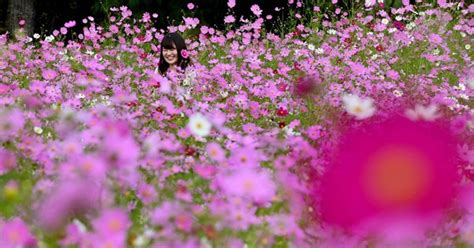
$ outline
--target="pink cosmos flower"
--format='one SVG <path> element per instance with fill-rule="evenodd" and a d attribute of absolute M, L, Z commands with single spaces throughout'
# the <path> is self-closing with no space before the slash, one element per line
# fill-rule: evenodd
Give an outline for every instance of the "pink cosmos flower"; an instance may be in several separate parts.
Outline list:
<path fill-rule="evenodd" d="M 195 6 L 194 5 L 194 4 L 190 2 L 190 3 L 187 4 L 187 8 L 190 10 L 193 10 Z"/>
<path fill-rule="evenodd" d="M 202 177 L 206 179 L 210 179 L 215 175 L 217 171 L 217 167 L 213 166 L 197 165 L 196 164 L 193 168 L 196 173 Z"/>
<path fill-rule="evenodd" d="M 182 231 L 189 232 L 191 231 L 193 222 L 193 216 L 189 213 L 183 212 L 175 216 L 175 224 L 177 228 L 178 229 Z"/>
<path fill-rule="evenodd" d="M 151 185 L 143 183 L 138 187 L 138 195 L 144 204 L 149 204 L 156 200 L 157 196 L 157 194 L 155 188 Z"/>
<path fill-rule="evenodd" d="M 76 21 L 72 20 L 72 21 L 67 22 L 63 25 L 67 28 L 71 28 L 75 26 L 76 25 Z"/>
<path fill-rule="evenodd" d="M 99 187 L 92 182 L 86 180 L 80 181 L 75 180 L 62 182 L 54 190 L 40 205 L 38 212 L 38 219 L 41 227 L 42 227 L 49 231 L 56 230 L 62 226 L 68 218 L 76 214 L 76 216 L 87 213 L 98 207 L 100 196 Z"/>
<path fill-rule="evenodd" d="M 178 212 L 182 211 L 182 207 L 176 202 L 172 202 L 166 201 L 152 211 L 151 218 L 151 223 L 154 225 L 159 225 L 163 226 L 167 224 L 169 220 L 175 216 Z"/>
<path fill-rule="evenodd" d="M 16 159 L 15 155 L 11 152 L 0 148 L 0 175 L 1 175 L 13 169 L 16 165 Z"/>
<path fill-rule="evenodd" d="M 271 202 L 276 193 L 276 186 L 268 172 L 263 170 L 258 170 L 254 168 L 249 168 L 243 167 L 221 173 L 223 174 L 218 175 L 217 181 L 224 193 L 233 196 L 248 198 L 259 204 L 263 204 Z"/>
<path fill-rule="evenodd" d="M 34 237 L 29 230 L 28 226 L 18 217 L 4 223 L 0 223 L 0 247 L 32 247 L 36 246 L 36 241 Z"/>
<path fill-rule="evenodd" d="M 398 72 L 394 70 L 388 70 L 386 74 L 388 75 L 386 76 L 394 80 L 398 80 L 400 77 Z"/>
<path fill-rule="evenodd" d="M 194 28 L 199 24 L 200 20 L 197 18 L 196 18 L 187 17 L 183 18 L 185 22 L 186 25 L 192 27 L 190 28 Z"/>
<path fill-rule="evenodd" d="M 274 215 L 270 216 L 267 220 L 269 224 L 269 226 L 274 234 L 281 236 L 288 236 L 293 234 L 302 235 L 302 231 L 300 229 L 297 224 L 297 221 L 294 216 L 289 215 L 285 215 L 280 214 L 278 215 Z"/>
<path fill-rule="evenodd" d="M 56 78 L 57 74 L 58 75 L 56 71 L 51 69 L 46 69 L 42 71 L 42 75 L 44 79 L 48 80 L 52 80 Z"/>
<path fill-rule="evenodd" d="M 65 156 L 69 155 L 70 161 L 60 166 L 59 172 L 63 178 L 87 178 L 92 180 L 96 180 L 100 181 L 105 178 L 107 170 L 107 166 L 105 162 L 100 158 L 96 156 L 90 155 L 85 155 L 80 153 L 81 147 L 72 147 L 73 143 L 69 143 L 71 144 L 66 144 L 66 148 L 69 149 L 69 154 L 65 154 Z M 77 154 L 73 154 L 76 152 L 72 149 L 78 149 Z"/>
<path fill-rule="evenodd" d="M 140 150 L 135 140 L 131 134 L 127 123 L 122 121 L 123 122 L 107 122 L 103 124 L 104 131 L 106 135 L 103 144 L 101 152 L 102 152 L 102 157 L 107 161 L 110 168 L 118 168 L 135 167 L 139 156 Z"/>
<path fill-rule="evenodd" d="M 443 8 L 447 8 L 448 6 L 447 1 L 445 0 L 438 0 L 437 2 L 440 7 Z"/>
<path fill-rule="evenodd" d="M 124 241 L 125 241 L 127 231 L 131 224 L 131 222 L 126 212 L 122 209 L 108 209 L 103 212 L 99 218 L 95 219 L 93 223 L 94 229 L 103 237 L 118 237 Z"/>
<path fill-rule="evenodd" d="M 234 8 L 236 4 L 236 1 L 234 0 L 228 0 L 227 4 L 229 8 Z"/>
<path fill-rule="evenodd" d="M 26 24 L 26 20 L 22 18 L 23 19 L 20 19 L 18 23 L 20 28 L 23 28 Z"/>
<path fill-rule="evenodd" d="M 3 141 L 9 138 L 14 135 L 20 130 L 22 129 L 25 123 L 25 117 L 22 111 L 16 108 L 9 111 L 0 111 L 0 141 Z"/>
<path fill-rule="evenodd" d="M 306 133 L 310 139 L 315 140 L 319 139 L 321 136 L 321 131 L 322 127 L 319 125 L 315 125 L 310 127 L 306 130 Z"/>
<path fill-rule="evenodd" d="M 212 142 L 211 142 L 206 145 L 206 151 L 209 157 L 210 158 L 215 161 L 220 162 L 222 162 L 226 157 L 225 152 L 219 144 Z"/>
<path fill-rule="evenodd" d="M 111 32 L 115 34 L 119 32 L 119 28 L 115 25 L 114 24 L 109 27 L 109 28 Z"/>
<path fill-rule="evenodd" d="M 227 210 L 224 218 L 226 221 L 226 225 L 235 230 L 247 230 L 250 226 L 254 224 L 258 224 L 260 220 L 255 215 L 256 207 L 250 207 L 242 205 L 238 205 L 232 204 Z"/>
<path fill-rule="evenodd" d="M 429 37 L 430 42 L 431 42 L 436 45 L 438 45 L 442 43 L 443 41 L 442 37 L 440 35 L 436 34 L 431 34 Z"/>
<path fill-rule="evenodd" d="M 262 14 L 262 10 L 260 8 L 257 4 L 253 4 L 255 5 L 252 5 L 250 9 L 251 9 L 252 13 L 256 15 L 256 16 L 260 16 Z"/>
<path fill-rule="evenodd" d="M 187 59 L 189 56 L 189 54 L 187 50 L 183 49 L 181 51 L 181 56 L 185 59 Z"/>
<path fill-rule="evenodd" d="M 235 21 L 235 17 L 233 15 L 229 15 L 224 18 L 224 23 L 234 23 Z"/>
<path fill-rule="evenodd" d="M 327 223 L 333 224 L 347 228 L 355 228 L 370 222 L 380 226 L 389 226 L 394 223 L 390 221 L 401 216 L 417 221 L 449 205 L 455 193 L 454 185 L 457 180 L 457 155 L 456 146 L 457 140 L 449 130 L 440 123 L 426 122 L 413 122 L 400 116 L 382 123 L 373 123 L 358 129 L 351 130 L 342 137 L 333 159 L 333 164 L 324 176 L 321 188 L 321 211 L 323 220 Z"/>
<path fill-rule="evenodd" d="M 260 156 L 261 156 L 259 152 L 253 148 L 251 147 L 244 147 L 240 148 L 236 148 L 231 151 L 231 155 L 229 159 L 229 163 L 232 165 L 239 167 L 256 167 L 258 166 L 261 159 Z"/>

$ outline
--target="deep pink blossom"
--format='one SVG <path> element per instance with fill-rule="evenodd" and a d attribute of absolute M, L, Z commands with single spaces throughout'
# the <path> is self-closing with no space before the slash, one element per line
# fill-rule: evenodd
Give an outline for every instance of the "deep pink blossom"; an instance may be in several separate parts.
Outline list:
<path fill-rule="evenodd" d="M 396 118 L 381 124 L 368 124 L 364 132 L 354 130 L 346 134 L 341 140 L 341 144 L 337 149 L 332 166 L 325 176 L 322 186 L 321 210 L 323 219 L 327 222 L 345 227 L 354 227 L 375 217 L 386 216 L 388 220 L 397 215 L 422 216 L 433 212 L 449 205 L 454 193 L 454 185 L 457 179 L 456 159 L 457 155 L 456 146 L 456 140 L 449 130 L 437 123 L 412 122 L 405 119 Z M 431 133 L 438 133 L 435 138 Z"/>

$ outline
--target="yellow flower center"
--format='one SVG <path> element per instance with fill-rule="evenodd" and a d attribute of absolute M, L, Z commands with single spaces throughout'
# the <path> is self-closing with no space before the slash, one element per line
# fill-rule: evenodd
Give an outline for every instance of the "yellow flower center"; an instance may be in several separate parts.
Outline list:
<path fill-rule="evenodd" d="M 370 198 L 380 205 L 385 206 L 399 206 L 411 203 L 420 197 L 424 194 L 431 181 L 431 175 L 428 166 L 429 161 L 418 151 L 404 147 L 388 147 L 376 152 L 369 161 L 363 180 L 366 192 Z"/>

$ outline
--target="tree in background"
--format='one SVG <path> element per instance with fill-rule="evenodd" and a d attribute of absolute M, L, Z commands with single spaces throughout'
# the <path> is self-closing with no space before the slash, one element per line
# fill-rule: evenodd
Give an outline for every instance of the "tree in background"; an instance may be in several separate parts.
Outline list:
<path fill-rule="evenodd" d="M 272 20 L 265 23 L 267 30 L 281 34 L 292 32 L 298 24 L 312 22 L 314 14 L 313 6 L 319 6 L 321 11 L 318 15 L 327 14 L 329 18 L 338 18 L 338 15 L 332 15 L 336 8 L 352 13 L 358 8 L 363 7 L 365 1 L 339 0 L 334 5 L 331 0 L 300 0 L 303 4 L 303 8 L 295 9 L 295 4 L 289 5 L 288 0 L 237 0 L 237 5 L 232 9 L 233 13 L 229 13 L 226 0 L 95 0 L 45 0 L 41 1 L 31 0 L 0 0 L 0 33 L 7 31 L 11 32 L 19 28 L 18 23 L 21 18 L 25 20 L 25 30 L 27 34 L 36 33 L 49 33 L 63 26 L 65 22 L 72 20 L 79 21 L 88 16 L 93 16 L 98 24 L 106 23 L 110 7 L 128 6 L 136 16 L 140 16 L 145 12 L 160 14 L 155 24 L 158 29 L 165 28 L 170 25 L 180 24 L 184 15 L 190 15 L 199 18 L 201 25 L 213 26 L 219 29 L 224 27 L 223 18 L 229 14 L 233 14 L 238 21 L 242 15 L 246 18 L 251 16 L 250 6 L 257 3 L 263 11 L 264 17 L 269 14 L 273 16 Z M 384 0 L 385 9 L 402 6 L 402 0 Z M 191 1 L 195 6 L 191 13 L 186 7 Z M 288 18 L 297 13 L 301 15 L 302 19 Z M 75 32 L 81 32 L 81 24 L 73 28 Z M 429 0 L 428 2 L 436 3 L 436 0 Z M 294 23 L 288 23 L 288 20 L 294 20 Z M 410 0 L 411 4 L 417 0 Z M 278 12 L 274 9 L 278 7 Z"/>
<path fill-rule="evenodd" d="M 35 23 L 34 21 L 35 15 L 35 0 L 8 0 L 6 23 L 6 30 L 14 34 L 19 28 L 23 28 L 26 34 L 31 34 L 33 31 Z"/>

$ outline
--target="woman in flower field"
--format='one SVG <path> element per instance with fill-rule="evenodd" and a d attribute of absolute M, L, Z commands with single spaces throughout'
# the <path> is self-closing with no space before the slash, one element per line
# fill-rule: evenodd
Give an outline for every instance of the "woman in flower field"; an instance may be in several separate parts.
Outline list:
<path fill-rule="evenodd" d="M 183 38 L 177 33 L 167 33 L 163 38 L 161 42 L 160 55 L 160 60 L 158 68 L 160 73 L 164 75 L 169 70 L 176 71 L 177 67 L 184 71 L 190 62 L 189 55 L 187 51 L 185 42 Z"/>

